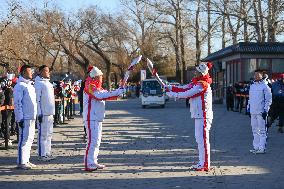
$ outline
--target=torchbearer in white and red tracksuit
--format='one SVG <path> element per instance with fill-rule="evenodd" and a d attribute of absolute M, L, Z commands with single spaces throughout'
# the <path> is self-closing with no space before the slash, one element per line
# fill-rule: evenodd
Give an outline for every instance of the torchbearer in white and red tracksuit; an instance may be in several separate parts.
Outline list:
<path fill-rule="evenodd" d="M 210 167 L 210 152 L 209 133 L 211 126 L 213 118 L 212 103 L 212 91 L 210 85 L 212 81 L 208 72 L 212 65 L 211 63 L 201 63 L 196 69 L 196 76 L 189 85 L 184 87 L 166 86 L 167 90 L 171 91 L 166 93 L 169 97 L 178 98 L 189 98 L 190 106 L 191 117 L 195 119 L 195 135 L 196 141 L 198 145 L 199 158 L 199 162 L 197 165 L 193 165 L 192 168 L 197 171 L 209 171 Z"/>
<path fill-rule="evenodd" d="M 124 92 L 124 88 L 120 88 L 113 91 L 107 91 L 102 88 L 102 78 L 103 72 L 96 67 L 91 66 L 88 70 L 89 74 L 85 81 L 85 85 L 83 97 L 83 115 L 84 123 L 87 133 L 87 143 L 85 157 L 84 156 L 85 170 L 88 171 L 94 171 L 98 169 L 102 169 L 105 168 L 105 165 L 99 164 L 98 161 L 99 148 L 100 146 L 102 135 L 102 123 L 104 119 L 105 115 L 105 100 L 115 99 Z"/>

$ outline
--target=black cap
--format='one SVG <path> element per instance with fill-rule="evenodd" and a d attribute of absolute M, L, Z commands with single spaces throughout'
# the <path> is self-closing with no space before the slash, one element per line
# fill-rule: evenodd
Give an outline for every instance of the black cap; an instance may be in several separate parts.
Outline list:
<path fill-rule="evenodd" d="M 25 70 L 29 68 L 31 68 L 31 66 L 29 65 L 25 65 L 27 64 L 23 65 L 20 69 L 20 74 L 22 75 Z"/>
<path fill-rule="evenodd" d="M 39 72 L 41 72 L 44 68 L 49 67 L 47 65 L 43 65 L 39 67 Z"/>

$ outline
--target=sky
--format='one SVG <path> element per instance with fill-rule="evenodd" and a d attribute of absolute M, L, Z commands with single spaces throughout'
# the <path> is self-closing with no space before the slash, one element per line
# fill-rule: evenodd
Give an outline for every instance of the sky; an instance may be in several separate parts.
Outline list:
<path fill-rule="evenodd" d="M 95 5 L 99 6 L 102 10 L 109 12 L 115 11 L 119 6 L 119 0 L 54 0 L 62 9 L 69 10 L 75 10 L 81 8 L 85 8 L 91 5 Z"/>
<path fill-rule="evenodd" d="M 75 11 L 81 8 L 85 8 L 92 5 L 96 5 L 106 12 L 114 12 L 118 10 L 119 8 L 119 4 L 120 4 L 119 0 L 18 0 L 21 2 L 25 5 L 30 6 L 30 5 L 38 7 L 44 7 L 45 3 L 47 2 L 51 2 L 56 5 L 61 9 L 67 12 L 70 12 Z M 2 14 L 6 12 L 8 7 L 7 2 L 12 2 L 12 0 L 0 0 L 0 10 Z"/>
<path fill-rule="evenodd" d="M 28 7 L 44 7 L 45 3 L 49 2 L 48 6 L 55 5 L 59 8 L 67 13 L 69 13 L 77 10 L 83 8 L 87 8 L 88 6 L 92 6 L 96 5 L 106 13 L 119 12 L 120 7 L 120 0 L 16 0 L 21 2 Z M 1 0 L 0 1 L 0 19 L 5 16 L 8 11 L 8 7 L 7 2 L 11 2 L 15 0 Z M 221 47 L 221 43 L 215 39 L 212 41 L 214 44 L 214 49 L 213 51 L 219 50 Z M 279 37 L 278 35 L 279 40 L 282 41 L 284 40 L 283 36 Z"/>

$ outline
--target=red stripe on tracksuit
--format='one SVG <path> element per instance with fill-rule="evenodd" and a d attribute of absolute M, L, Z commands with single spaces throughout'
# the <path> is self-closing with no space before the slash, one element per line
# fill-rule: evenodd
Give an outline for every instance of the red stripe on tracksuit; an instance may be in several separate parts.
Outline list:
<path fill-rule="evenodd" d="M 88 110 L 87 119 L 88 135 L 89 135 L 88 138 L 88 145 L 86 150 L 85 159 L 85 168 L 88 169 L 88 165 L 87 163 L 89 150 L 91 142 L 91 134 L 90 119 L 91 103 L 91 99 L 89 96 L 88 103 Z"/>
<path fill-rule="evenodd" d="M 205 109 L 205 105 L 204 92 L 201 96 L 202 105 L 203 115 L 204 122 L 203 129 L 203 133 L 204 147 L 205 157 L 204 168 L 208 168 L 208 155 L 207 140 L 206 140 L 207 138 L 206 134 L 207 134 L 206 130 L 207 126 L 206 113 Z"/>
<path fill-rule="evenodd" d="M 204 168 L 207 168 L 208 170 L 208 156 L 207 139 L 206 141 L 207 137 L 206 134 L 208 133 L 206 132 L 207 126 L 207 120 L 206 120 L 207 118 L 205 108 L 206 110 L 205 105 L 205 95 L 204 97 L 206 90 L 207 92 L 208 84 L 206 84 L 202 82 L 201 83 L 203 87 L 203 91 L 202 92 L 192 96 L 191 98 L 197 97 L 200 96 L 201 98 L 202 103 L 203 119 L 203 134 L 204 150 L 204 154 L 205 152 L 204 157 L 205 161 L 204 164 Z"/>
<path fill-rule="evenodd" d="M 190 89 L 188 88 L 181 88 L 173 86 L 172 87 L 172 92 L 184 92 L 188 90 Z"/>
<path fill-rule="evenodd" d="M 205 108 L 205 95 L 204 97 L 206 90 L 207 92 L 208 84 L 203 82 L 199 82 L 199 84 L 201 84 L 203 88 L 202 92 L 196 94 L 190 97 L 190 98 L 194 98 L 200 96 L 201 98 L 202 103 L 203 119 L 203 136 L 204 148 L 205 158 L 204 156 L 205 161 L 204 164 L 204 168 L 207 168 L 208 170 L 208 155 L 207 140 L 205 139 L 209 138 L 206 136 L 207 132 L 206 133 L 207 126 L 207 122 L 206 117 L 207 119 Z M 175 88 L 175 91 L 177 91 L 181 92 L 185 89 L 181 89 Z"/>

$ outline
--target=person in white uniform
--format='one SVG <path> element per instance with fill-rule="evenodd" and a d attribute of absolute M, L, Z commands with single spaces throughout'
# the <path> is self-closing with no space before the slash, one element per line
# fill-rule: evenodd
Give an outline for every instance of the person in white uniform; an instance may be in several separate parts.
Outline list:
<path fill-rule="evenodd" d="M 182 98 L 189 99 L 191 116 L 195 121 L 195 136 L 198 147 L 199 157 L 199 162 L 195 165 L 191 166 L 192 169 L 196 171 L 210 171 L 210 152 L 209 133 L 211 126 L 213 118 L 212 103 L 212 91 L 210 85 L 213 82 L 208 72 L 212 65 L 211 63 L 202 63 L 196 67 L 196 77 L 192 79 L 191 83 L 185 87 L 179 87 L 171 86 L 165 87 L 171 92 L 167 92 L 167 96 L 175 98 Z"/>
<path fill-rule="evenodd" d="M 35 79 L 35 85 L 37 105 L 37 117 L 38 139 L 38 152 L 39 160 L 46 161 L 48 161 L 54 159 L 54 158 L 51 153 L 51 143 L 53 130 L 53 126 L 55 111 L 55 103 L 54 90 L 53 86 L 50 82 L 50 75 L 49 68 L 45 65 L 43 65 L 39 67 L 39 74 Z"/>
<path fill-rule="evenodd" d="M 14 98 L 14 107 L 15 119 L 19 126 L 19 136 L 18 149 L 17 168 L 22 169 L 31 169 L 37 167 L 30 162 L 30 153 L 32 144 L 34 139 L 35 131 L 35 123 L 37 111 L 36 95 L 34 86 L 32 80 L 31 82 L 33 72 L 29 65 L 23 65 L 20 70 L 20 75 L 16 85 L 15 85 L 13 94 Z"/>
<path fill-rule="evenodd" d="M 96 67 L 92 66 L 88 69 L 89 76 L 86 78 L 83 99 L 83 115 L 84 123 L 87 133 L 87 139 L 86 152 L 84 158 L 85 167 L 85 171 L 94 171 L 98 169 L 102 169 L 106 166 L 98 163 L 98 159 L 99 149 L 101 141 L 102 135 L 102 123 L 104 119 L 105 115 L 105 100 L 115 99 L 124 92 L 124 88 L 120 88 L 113 91 L 107 91 L 102 88 L 102 80 L 103 72 Z"/>
<path fill-rule="evenodd" d="M 272 95 L 270 87 L 267 85 L 263 79 L 263 75 L 261 71 L 256 71 L 255 74 L 255 79 L 251 86 L 250 85 L 249 95 L 249 99 L 247 107 L 247 111 L 249 112 L 251 119 L 251 124 L 253 136 L 253 149 L 249 151 L 253 153 L 256 154 L 262 154 L 266 152 L 267 130 L 266 125 L 268 112 L 270 107 L 272 103 Z"/>

